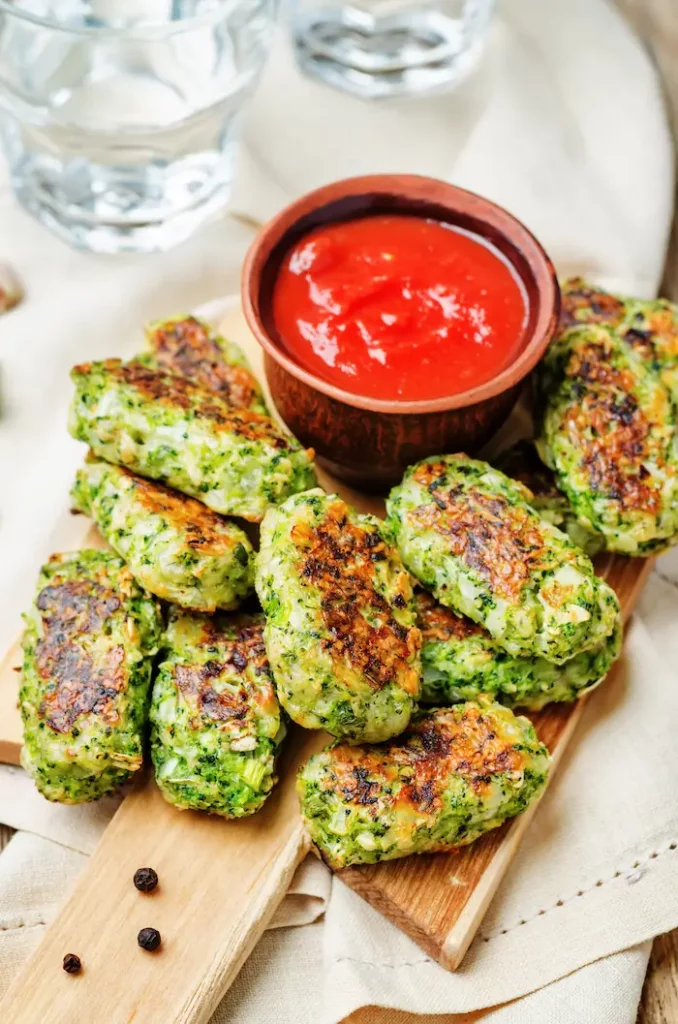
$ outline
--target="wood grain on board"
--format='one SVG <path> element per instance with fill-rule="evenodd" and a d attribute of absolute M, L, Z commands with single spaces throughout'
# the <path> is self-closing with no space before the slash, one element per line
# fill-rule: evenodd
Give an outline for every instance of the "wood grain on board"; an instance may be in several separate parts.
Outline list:
<path fill-rule="evenodd" d="M 21 663 L 21 651 L 18 642 L 7 654 L 0 664 L 0 762 L 8 764 L 19 764 L 19 758 L 22 740 L 22 725 L 17 706 L 18 696 L 18 669 Z"/>
<path fill-rule="evenodd" d="M 294 790 L 296 769 L 327 737 L 296 730 L 280 766 L 281 782 L 261 813 L 238 822 L 177 810 L 165 802 L 150 779 L 140 780 L 112 820 L 75 889 L 0 1007 L 2 1024 L 89 1024 L 92 1006 L 97 1005 L 99 1018 L 112 1024 L 137 1018 L 146 1024 L 203 1022 L 224 994 L 284 894 L 295 867 L 308 849 Z M 459 852 L 344 870 L 341 879 L 400 927 L 446 968 L 458 967 L 531 820 L 533 810 Z M 20 746 L 20 727 L 16 705 L 18 646 L 0 667 L 0 756 L 16 763 Z M 598 567 L 618 593 L 628 617 L 650 567 L 648 562 L 606 556 Z M 583 701 L 575 705 L 547 709 L 534 719 L 557 764 L 582 713 Z M 146 864 L 157 868 L 162 888 L 150 898 L 140 896 L 130 882 L 135 869 Z M 245 346 L 259 373 L 258 354 L 237 309 L 232 311 L 224 331 Z M 323 486 L 338 490 L 362 511 L 383 512 L 379 499 L 366 498 L 321 475 Z M 151 956 L 136 946 L 136 933 L 143 926 L 158 927 L 164 937 L 162 950 Z M 64 952 L 77 952 L 86 964 L 83 974 L 73 979 L 60 969 Z M 82 546 L 102 544 L 98 534 L 83 521 Z"/>
<path fill-rule="evenodd" d="M 92 1024 L 93 1020 L 116 1024 L 135 1020 L 142 1024 L 194 1024 L 208 1019 L 254 946 L 277 907 L 309 845 L 298 814 L 293 781 L 298 767 L 320 743 L 319 735 L 307 733 L 291 746 L 280 767 L 285 779 L 257 815 L 232 822 L 196 812 L 179 811 L 166 803 L 151 780 L 141 780 L 114 816 L 71 895 L 0 1006 L 1 1024 Z M 131 881 L 140 866 L 153 866 L 161 879 L 157 891 L 148 895 L 138 893 Z M 162 935 L 162 945 L 156 953 L 147 953 L 137 945 L 137 934 L 142 927 L 156 927 Z M 76 953 L 83 962 L 83 973 L 74 977 L 62 971 L 62 958 L 68 952 Z"/>
<path fill-rule="evenodd" d="M 671 932 L 657 937 L 653 944 L 638 1015 L 638 1024 L 674 1024 L 678 1019 L 678 928 Z"/>

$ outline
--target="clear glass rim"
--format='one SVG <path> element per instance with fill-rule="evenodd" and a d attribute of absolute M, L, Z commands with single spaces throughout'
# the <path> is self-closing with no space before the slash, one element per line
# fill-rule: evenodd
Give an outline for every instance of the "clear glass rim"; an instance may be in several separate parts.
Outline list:
<path fill-rule="evenodd" d="M 55 18 L 43 16 L 18 7 L 10 0 L 0 0 L 0 13 L 31 24 L 68 34 L 100 37 L 105 36 L 120 36 L 171 35 L 183 32 L 201 23 L 208 23 L 227 14 L 242 2 L 242 0 L 211 0 L 210 7 L 203 12 L 189 17 L 163 21 L 155 20 L 141 21 L 118 25 L 113 23 L 97 25 L 69 24 Z"/>

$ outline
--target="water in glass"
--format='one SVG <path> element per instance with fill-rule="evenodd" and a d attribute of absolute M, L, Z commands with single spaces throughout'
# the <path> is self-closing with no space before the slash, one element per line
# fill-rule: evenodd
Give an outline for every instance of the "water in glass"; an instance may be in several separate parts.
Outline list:
<path fill-rule="evenodd" d="M 102 252 L 159 250 L 173 246 L 224 205 L 229 196 L 238 112 L 259 76 L 269 45 L 276 0 L 15 0 L 11 3 L 0 0 L 0 130 L 16 194 L 27 209 L 74 245 Z"/>
<path fill-rule="evenodd" d="M 484 43 L 494 6 L 494 0 L 359 0 L 349 4 L 337 4 L 335 0 L 293 0 L 293 35 L 298 62 L 305 72 L 337 87 L 366 98 L 381 98 L 442 90 L 458 83 L 474 66 Z"/>

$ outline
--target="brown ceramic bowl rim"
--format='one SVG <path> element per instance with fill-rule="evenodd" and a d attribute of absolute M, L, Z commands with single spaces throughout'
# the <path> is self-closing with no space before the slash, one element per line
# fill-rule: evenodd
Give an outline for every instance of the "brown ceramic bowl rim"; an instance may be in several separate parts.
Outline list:
<path fill-rule="evenodd" d="M 553 264 L 537 239 L 520 221 L 502 207 L 477 194 L 446 182 L 418 175 L 378 174 L 343 179 L 310 191 L 285 207 L 262 228 L 250 246 L 243 264 L 241 284 L 243 309 L 248 325 L 266 353 L 297 380 L 337 401 L 362 409 L 391 414 L 421 414 L 441 412 L 472 406 L 501 394 L 524 379 L 537 364 L 551 340 L 557 322 L 560 305 L 559 289 Z M 538 315 L 532 330 L 515 361 L 489 380 L 463 392 L 434 399 L 418 400 L 378 399 L 344 390 L 303 368 L 271 337 L 262 320 L 259 301 L 263 271 L 269 259 L 300 219 L 341 199 L 358 195 L 400 197 L 410 199 L 425 200 L 427 189 L 435 192 L 436 204 L 456 213 L 472 217 L 505 237 L 513 248 L 519 252 L 529 267 L 540 295 Z"/>

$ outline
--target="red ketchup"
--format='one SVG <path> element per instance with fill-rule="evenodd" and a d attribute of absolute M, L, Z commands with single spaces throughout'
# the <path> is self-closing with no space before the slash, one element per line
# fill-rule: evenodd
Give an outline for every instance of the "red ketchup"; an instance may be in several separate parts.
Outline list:
<path fill-rule="evenodd" d="M 428 400 L 460 393 L 489 380 L 513 361 L 521 349 L 528 310 L 523 286 L 505 257 L 484 239 L 464 230 L 427 219 L 405 215 L 375 215 L 361 219 L 324 225 L 302 238 L 285 257 L 275 285 L 273 299 L 274 323 L 284 347 L 297 364 L 344 390 L 377 399 Z"/>

